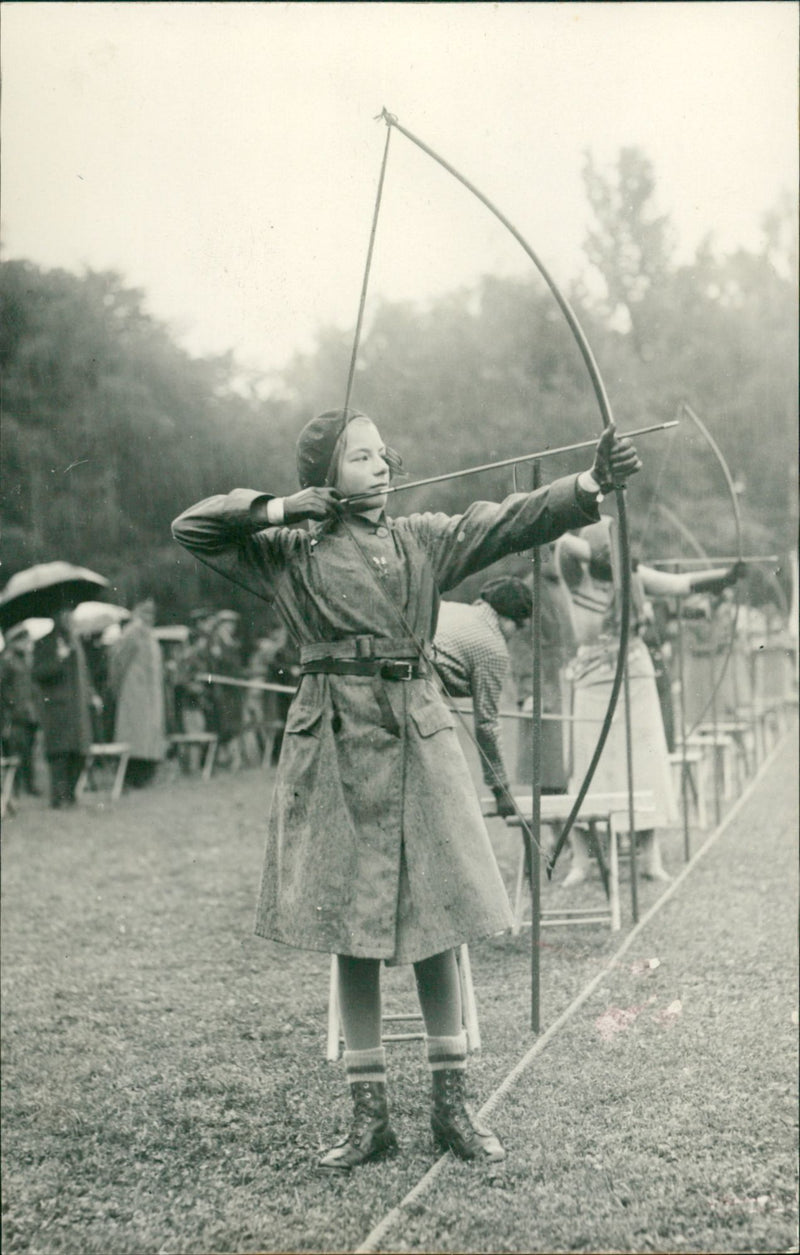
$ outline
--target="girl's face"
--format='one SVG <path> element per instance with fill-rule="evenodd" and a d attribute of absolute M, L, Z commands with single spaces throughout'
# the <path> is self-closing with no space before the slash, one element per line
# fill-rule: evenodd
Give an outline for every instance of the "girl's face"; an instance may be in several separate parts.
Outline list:
<path fill-rule="evenodd" d="M 353 506 L 356 512 L 371 515 L 380 513 L 386 505 L 386 493 L 390 480 L 390 467 L 385 457 L 386 447 L 374 423 L 369 418 L 356 418 L 349 423 L 344 434 L 344 441 L 336 477 L 336 487 L 347 497 L 365 493 L 371 494 Z"/>

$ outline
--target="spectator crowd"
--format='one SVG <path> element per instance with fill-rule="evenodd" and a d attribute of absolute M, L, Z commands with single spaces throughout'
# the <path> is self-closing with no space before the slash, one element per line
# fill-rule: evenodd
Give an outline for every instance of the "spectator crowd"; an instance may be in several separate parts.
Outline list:
<path fill-rule="evenodd" d="M 91 744 L 123 743 L 130 748 L 125 787 L 138 790 L 153 783 L 166 759 L 187 774 L 198 768 L 200 754 L 191 737 L 211 733 L 216 741 L 216 766 L 230 771 L 279 759 L 285 721 L 299 673 L 298 655 L 282 624 L 244 648 L 236 611 L 205 606 L 192 611 L 188 624 L 157 625 L 156 603 L 146 598 L 129 610 L 90 602 L 52 620 L 28 620 L 7 631 L 0 656 L 0 728 L 3 757 L 17 759 L 15 793 L 39 796 L 48 789 L 52 807 L 71 805 Z M 715 698 L 717 717 L 732 718 L 752 700 L 756 688 L 784 683 L 764 673 L 771 659 L 784 668 L 791 651 L 773 647 L 787 638 L 788 613 L 777 600 L 734 610 L 733 586 L 743 571 L 715 572 L 706 587 L 701 575 L 671 577 L 639 563 L 631 659 L 636 683 L 633 736 L 650 747 L 644 758 L 662 801 L 661 824 L 674 823 L 676 806 L 664 760 L 679 738 L 677 640 L 681 636 L 683 653 L 683 721 L 689 727 L 703 712 L 735 630 L 728 673 Z M 543 706 L 542 791 L 565 792 L 581 772 L 605 703 L 618 631 L 605 525 L 595 525 L 544 550 L 540 613 Z M 513 762 L 503 760 L 500 707 L 523 712 L 531 705 L 530 578 L 492 580 L 473 607 L 443 602 L 433 660 L 451 697 L 472 697 L 485 783 L 493 788 L 500 812 L 509 814 L 511 779 L 523 784 L 530 775 L 529 738 L 519 735 Z M 620 738 L 604 755 L 607 787 L 624 788 Z M 582 879 L 587 859 L 578 834 L 573 846 L 573 880 Z M 651 874 L 665 875 L 653 836 L 645 834 Z M 493 645 L 476 654 L 476 624 Z M 462 649 L 474 659 L 468 666 L 453 661 Z M 474 657 L 492 658 L 483 675 Z"/>
<path fill-rule="evenodd" d="M 126 789 L 140 789 L 156 781 L 160 765 L 172 757 L 181 771 L 191 772 L 196 765 L 192 747 L 173 738 L 211 732 L 217 740 L 217 765 L 235 770 L 249 763 L 277 762 L 287 710 L 298 672 L 295 655 L 283 626 L 258 639 L 248 655 L 239 637 L 239 615 L 232 610 L 203 607 L 191 613 L 189 624 L 157 626 L 154 600 L 145 598 L 129 611 L 99 605 L 93 616 L 64 610 L 52 620 L 29 620 L 12 627 L 5 635 L 0 661 L 0 730 L 3 758 L 16 760 L 15 793 L 39 796 L 48 788 L 53 808 L 75 804 L 77 785 L 92 745 L 124 744 L 129 754 L 125 778 Z M 276 687 L 267 689 L 248 685 L 248 680 Z"/>

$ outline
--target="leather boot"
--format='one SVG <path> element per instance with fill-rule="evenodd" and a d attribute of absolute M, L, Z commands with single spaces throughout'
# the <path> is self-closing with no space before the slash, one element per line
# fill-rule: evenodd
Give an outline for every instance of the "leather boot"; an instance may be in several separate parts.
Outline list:
<path fill-rule="evenodd" d="M 505 1158 L 505 1151 L 498 1137 L 492 1132 L 477 1122 L 465 1104 L 465 1070 L 448 1068 L 432 1072 L 433 1102 L 431 1125 L 435 1140 L 442 1149 L 449 1149 L 458 1157 L 465 1160 L 481 1160 L 487 1162 L 497 1162 Z"/>
<path fill-rule="evenodd" d="M 354 1110 L 352 1126 L 346 1138 L 328 1151 L 320 1161 L 320 1168 L 345 1171 L 396 1149 L 397 1143 L 396 1136 L 389 1122 L 385 1083 L 373 1081 L 357 1081 L 350 1084 Z"/>

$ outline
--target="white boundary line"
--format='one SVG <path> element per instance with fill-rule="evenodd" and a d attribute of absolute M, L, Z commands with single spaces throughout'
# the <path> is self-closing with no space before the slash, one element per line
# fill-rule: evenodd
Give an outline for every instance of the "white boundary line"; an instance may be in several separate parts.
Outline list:
<path fill-rule="evenodd" d="M 479 1111 L 479 1118 L 490 1114 L 520 1076 L 560 1030 L 584 1004 L 596 989 L 611 973 L 618 962 L 649 922 L 670 899 L 699 862 L 718 840 L 746 803 L 783 748 L 792 732 L 787 732 L 773 749 L 720 824 L 710 835 L 668 887 L 632 929 L 601 971 L 592 979 L 554 1022 L 536 1041 L 500 1084 Z M 356 1250 L 356 1255 L 380 1251 L 379 1244 L 384 1235 L 400 1216 L 404 1208 L 418 1199 L 441 1173 L 452 1157 L 446 1151 L 398 1204 L 379 1221 Z"/>

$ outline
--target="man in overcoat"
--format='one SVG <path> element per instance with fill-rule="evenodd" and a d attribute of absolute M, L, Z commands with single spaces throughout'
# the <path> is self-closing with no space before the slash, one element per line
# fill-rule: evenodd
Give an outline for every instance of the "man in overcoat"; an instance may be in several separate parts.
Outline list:
<path fill-rule="evenodd" d="M 90 748 L 92 736 L 91 712 L 93 695 L 88 668 L 80 640 L 72 628 L 71 614 L 67 609 L 56 613 L 54 630 L 35 644 L 32 673 L 40 691 L 44 749 L 50 773 L 50 804 L 54 808 L 75 804 L 75 788 Z"/>
<path fill-rule="evenodd" d="M 130 619 L 110 651 L 109 681 L 115 700 L 115 740 L 131 746 L 126 780 L 135 787 L 141 787 L 151 781 L 166 751 L 163 663 L 161 649 L 153 631 L 155 620 L 155 603 L 150 597 L 135 605 Z"/>

